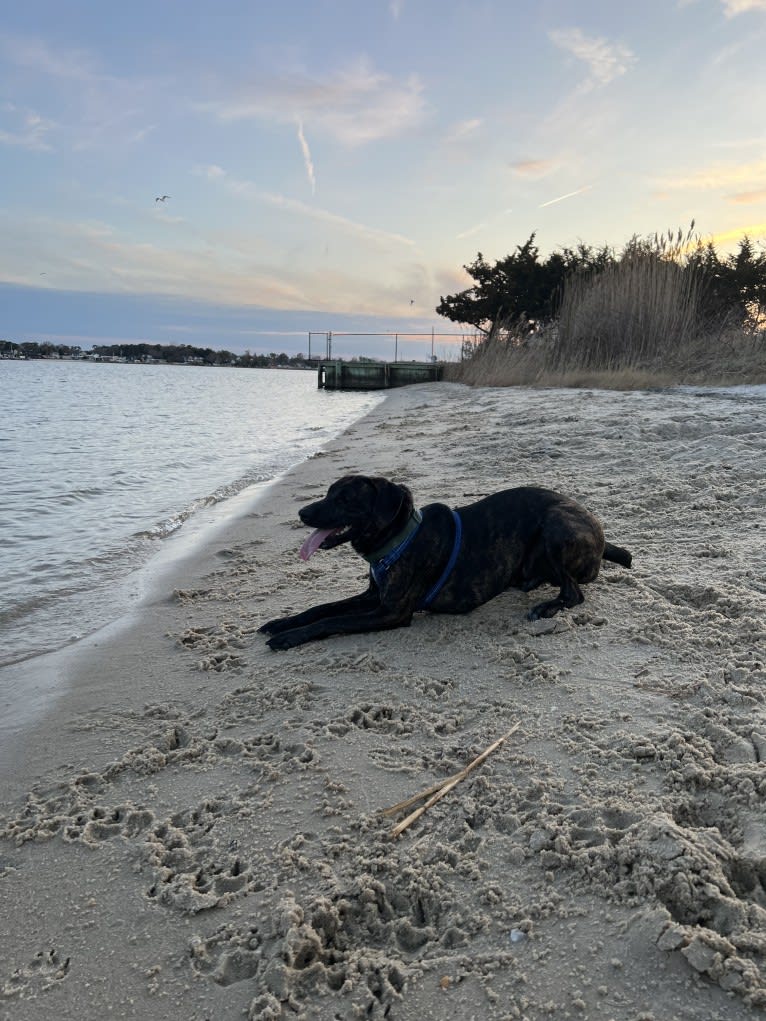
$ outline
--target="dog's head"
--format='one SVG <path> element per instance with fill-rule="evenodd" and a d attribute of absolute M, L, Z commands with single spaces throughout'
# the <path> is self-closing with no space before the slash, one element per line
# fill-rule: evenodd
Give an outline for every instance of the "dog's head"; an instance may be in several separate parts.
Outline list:
<path fill-rule="evenodd" d="M 299 516 L 302 522 L 315 530 L 302 546 L 300 556 L 307 561 L 317 549 L 331 549 L 349 541 L 360 554 L 367 554 L 378 548 L 404 526 L 413 509 L 413 501 L 409 489 L 381 477 L 350 475 L 342 478 L 332 484 L 324 498 L 300 509 Z"/>

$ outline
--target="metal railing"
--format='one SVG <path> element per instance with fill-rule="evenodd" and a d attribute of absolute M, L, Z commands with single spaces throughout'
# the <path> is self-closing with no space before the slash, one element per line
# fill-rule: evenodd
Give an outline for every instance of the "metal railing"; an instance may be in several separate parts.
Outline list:
<path fill-rule="evenodd" d="M 476 342 L 478 336 L 473 332 L 462 332 L 440 333 L 433 330 L 426 333 L 395 331 L 375 332 L 331 331 L 308 331 L 308 360 L 348 359 L 352 358 L 393 361 L 417 361 L 460 360 L 466 347 Z M 349 342 L 353 339 L 387 338 L 391 355 L 367 355 L 360 352 L 361 345 Z M 444 353 L 444 345 L 449 346 L 448 358 L 438 356 Z"/>

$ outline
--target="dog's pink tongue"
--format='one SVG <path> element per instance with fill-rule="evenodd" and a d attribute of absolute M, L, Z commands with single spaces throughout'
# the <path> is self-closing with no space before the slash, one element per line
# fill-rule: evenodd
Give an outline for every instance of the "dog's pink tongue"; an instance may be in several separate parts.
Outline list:
<path fill-rule="evenodd" d="M 303 543 L 299 552 L 300 557 L 305 561 L 309 560 L 319 547 L 326 537 L 338 529 L 318 529 L 311 534 Z"/>

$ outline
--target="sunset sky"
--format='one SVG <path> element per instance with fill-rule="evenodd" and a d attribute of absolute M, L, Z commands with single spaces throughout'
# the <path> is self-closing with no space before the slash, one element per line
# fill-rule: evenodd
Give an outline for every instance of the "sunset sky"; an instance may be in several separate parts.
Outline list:
<path fill-rule="evenodd" d="M 490 260 L 505 256 L 535 231 L 542 254 L 580 241 L 621 247 L 628 238 L 690 225 L 726 252 L 746 233 L 762 244 L 766 235 L 766 0 L 648 0 L 630 7 L 607 0 L 284 0 L 159 0 L 124 3 L 30 0 L 4 5 L 0 31 L 0 338 L 90 344 L 144 340 L 257 351 L 305 351 L 307 330 L 449 332 L 457 328 L 433 312 L 441 296 L 469 285 L 462 267 L 480 251 Z M 386 352 L 373 341 L 339 341 L 336 353 Z M 424 342 L 410 341 L 412 355 L 424 357 Z"/>

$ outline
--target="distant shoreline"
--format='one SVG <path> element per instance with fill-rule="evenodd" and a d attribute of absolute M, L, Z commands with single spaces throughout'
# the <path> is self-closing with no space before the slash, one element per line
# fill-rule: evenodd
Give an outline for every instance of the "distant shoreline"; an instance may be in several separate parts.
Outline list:
<path fill-rule="evenodd" d="M 321 358 L 301 355 L 291 356 L 284 353 L 264 355 L 235 355 L 229 351 L 162 345 L 115 345 L 95 347 L 87 352 L 76 346 L 29 343 L 18 344 L 8 341 L 0 341 L 0 361 L 77 361 L 102 364 L 181 365 L 194 365 L 202 367 L 281 368 L 308 370 L 316 370 Z"/>

